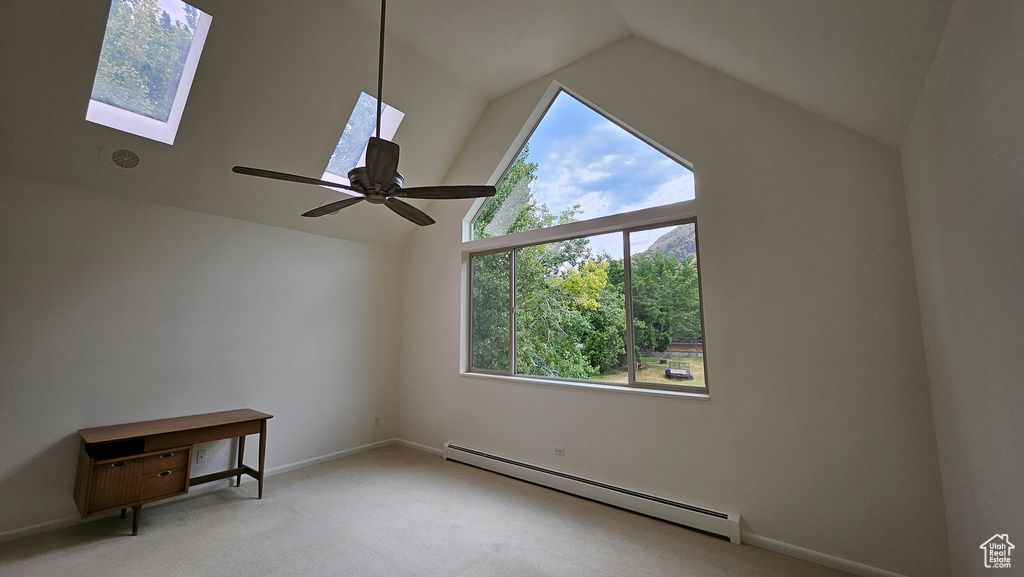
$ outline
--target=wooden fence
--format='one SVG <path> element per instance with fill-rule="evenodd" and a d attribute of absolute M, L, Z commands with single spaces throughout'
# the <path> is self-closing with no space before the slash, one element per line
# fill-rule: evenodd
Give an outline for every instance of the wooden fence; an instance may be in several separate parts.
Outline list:
<path fill-rule="evenodd" d="M 672 341 L 669 345 L 667 352 L 690 353 L 703 353 L 703 345 L 702 341 Z"/>

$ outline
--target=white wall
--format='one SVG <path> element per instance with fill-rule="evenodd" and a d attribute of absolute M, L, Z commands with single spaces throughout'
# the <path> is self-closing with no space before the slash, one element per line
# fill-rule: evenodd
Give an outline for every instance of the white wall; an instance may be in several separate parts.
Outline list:
<path fill-rule="evenodd" d="M 1020 384 L 1024 369 L 1024 136 L 1024 33 L 1024 2 L 1000 1 L 956 3 L 902 150 L 911 231 L 940 456 L 954 575 L 986 575 L 979 546 L 996 533 L 1007 533 L 1019 550 L 1024 540 L 1024 389 Z M 1024 557 L 1012 561 L 1018 573 L 1024 565 Z"/>
<path fill-rule="evenodd" d="M 399 399 L 401 437 L 437 448 L 447 440 L 590 477 L 743 514 L 747 533 L 906 575 L 948 576 L 944 515 L 899 155 L 894 150 L 645 41 L 631 37 L 492 102 L 448 174 L 449 183 L 486 181 L 554 78 L 694 164 L 697 176 L 710 400 L 691 400 L 459 377 L 460 223 L 469 203 L 436 201 L 428 209 L 440 224 L 415 232 L 403 251 L 402 358 Z M 567 448 L 565 457 L 553 456 L 554 444 Z"/>
<path fill-rule="evenodd" d="M 395 436 L 395 352 L 385 344 L 394 342 L 396 316 L 389 303 L 397 299 L 398 254 L 391 250 L 43 183 L 0 176 L 0 388 L 0 534 L 77 516 L 72 497 L 79 428 L 247 407 L 275 414 L 269 425 L 267 467 L 275 468 Z M 207 469 L 227 469 L 229 440 L 213 447 Z M 373 428 L 374 416 L 382 417 L 382 427 Z"/>

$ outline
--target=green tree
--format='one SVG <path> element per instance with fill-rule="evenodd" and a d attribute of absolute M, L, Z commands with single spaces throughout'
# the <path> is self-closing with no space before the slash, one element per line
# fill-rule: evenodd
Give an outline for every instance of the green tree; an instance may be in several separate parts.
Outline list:
<path fill-rule="evenodd" d="M 347 178 L 348 172 L 356 166 L 367 145 L 368 140 L 376 129 L 376 98 L 367 94 L 361 93 L 343 131 L 343 137 L 332 154 L 326 172 Z M 387 105 L 382 105 L 382 112 L 387 109 Z"/>
<path fill-rule="evenodd" d="M 608 260 L 605 267 L 606 283 L 600 290 L 598 296 L 599 306 L 590 313 L 589 318 L 591 329 L 585 338 L 585 351 L 591 365 L 597 369 L 599 373 L 605 373 L 612 369 L 626 366 L 626 331 L 625 296 L 621 286 L 613 283 L 613 276 L 616 270 L 621 268 L 621 260 Z"/>
<path fill-rule="evenodd" d="M 186 24 L 179 21 L 172 22 L 157 0 L 114 0 L 111 5 L 92 94 L 92 99 L 162 121 L 167 121 L 184 68 L 198 21 L 198 11 L 193 8 L 191 12 L 186 10 Z"/>
<path fill-rule="evenodd" d="M 510 303 L 509 252 L 490 254 L 473 257 L 472 270 L 471 363 L 474 368 L 502 371 L 509 371 L 510 353 L 510 343 L 509 310 Z"/>
<path fill-rule="evenodd" d="M 593 253 L 588 238 L 517 248 L 516 253 L 516 367 L 520 374 L 587 379 L 622 364 L 625 358 L 625 330 L 624 297 L 621 284 L 621 263 Z M 555 215 L 533 197 L 530 188 L 536 178 L 537 164 L 530 161 L 528 144 L 519 153 L 496 187 L 498 192 L 482 209 L 473 226 L 475 238 L 526 231 L 575 221 L 582 212 L 578 204 Z M 475 367 L 485 368 L 483 362 L 494 368 L 502 362 L 499 357 L 508 355 L 508 336 L 497 327 L 508 324 L 507 315 L 477 312 L 478 302 L 507 307 L 508 274 L 497 269 L 507 265 L 507 260 L 487 256 L 474 258 L 473 362 Z M 619 271 L 619 285 L 609 283 L 609 271 Z"/>
<path fill-rule="evenodd" d="M 530 188 L 536 179 L 537 164 L 529 161 L 529 143 L 518 154 L 496 187 L 496 194 L 485 204 L 473 224 L 474 238 L 483 238 L 542 228 L 575 221 L 577 215 L 582 212 L 579 203 L 557 215 L 552 215 L 545 204 L 538 204 L 532 194 Z"/>
<path fill-rule="evenodd" d="M 518 374 L 588 379 L 625 365 L 627 357 L 623 260 L 594 254 L 588 238 L 582 238 L 515 249 L 515 354 Z M 635 343 L 638 349 L 664 351 L 672 340 L 695 340 L 701 338 L 699 295 L 697 273 L 692 257 L 679 258 L 662 252 L 634 255 L 631 261 L 632 306 Z M 497 186 L 497 195 L 485 205 L 473 226 L 476 238 L 540 228 L 574 221 L 582 212 L 578 205 L 554 216 L 543 203 L 537 203 L 528 188 L 536 177 L 537 164 L 529 162 L 529 149 L 525 146 Z M 474 367 L 507 369 L 509 349 L 508 320 L 508 253 L 474 258 L 473 316 Z M 477 310 L 479 302 L 495 308 L 491 311 Z M 497 229 L 488 228 L 497 221 Z"/>
<path fill-rule="evenodd" d="M 597 373 L 598 369 L 590 363 L 585 347 L 585 340 L 592 327 L 589 321 L 592 314 L 599 306 L 597 295 L 606 284 L 606 275 L 601 267 L 589 266 L 589 242 L 583 243 L 577 240 L 530 246 L 516 250 L 516 356 L 517 370 L 521 373 L 534 375 L 586 379 Z"/>
<path fill-rule="evenodd" d="M 696 340 L 701 338 L 699 295 L 697 275 L 691 256 L 681 259 L 662 253 L 633 255 L 631 263 L 632 309 L 634 320 L 634 338 L 637 347 L 644 350 L 665 351 L 672 340 Z"/>
<path fill-rule="evenodd" d="M 196 8 L 186 3 L 184 6 L 184 10 L 186 17 L 186 22 L 183 24 L 186 30 L 190 35 L 194 35 L 199 23 L 199 10 Z"/>

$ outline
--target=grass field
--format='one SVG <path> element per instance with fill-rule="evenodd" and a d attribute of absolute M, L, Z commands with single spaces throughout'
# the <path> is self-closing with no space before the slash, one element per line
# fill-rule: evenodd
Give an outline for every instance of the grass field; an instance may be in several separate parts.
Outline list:
<path fill-rule="evenodd" d="M 705 386 L 704 367 L 704 357 L 652 357 L 642 356 L 641 359 L 643 367 L 638 371 L 636 376 L 638 382 L 649 383 L 664 385 Z M 691 372 L 694 376 L 694 380 L 670 379 L 665 376 L 665 369 L 669 367 L 669 362 L 678 362 L 689 363 Z M 590 380 L 617 382 L 629 382 L 626 368 L 612 370 L 594 377 Z M 665 364 L 659 363 L 662 359 L 666 360 Z"/>

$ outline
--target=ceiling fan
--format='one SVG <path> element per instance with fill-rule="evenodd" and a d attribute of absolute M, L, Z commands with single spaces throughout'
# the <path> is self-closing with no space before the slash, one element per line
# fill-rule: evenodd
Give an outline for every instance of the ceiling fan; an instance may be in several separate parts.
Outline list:
<path fill-rule="evenodd" d="M 394 143 L 371 135 L 366 148 L 366 166 L 353 168 L 348 174 L 350 186 L 314 178 L 267 170 L 234 165 L 232 171 L 239 174 L 350 190 L 361 196 L 329 203 L 301 214 L 305 217 L 317 217 L 334 213 L 365 200 L 372 204 L 382 204 L 400 216 L 420 226 L 426 226 L 436 223 L 431 217 L 411 204 L 404 202 L 401 198 L 426 199 L 461 199 L 493 196 L 496 191 L 495 187 L 486 185 L 436 186 L 401 188 L 405 178 L 397 170 L 399 159 L 399 146 Z M 382 0 L 377 95 L 376 134 L 380 134 L 382 81 L 384 60 L 384 40 L 386 0 Z"/>

